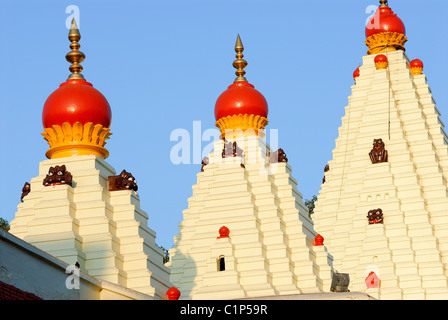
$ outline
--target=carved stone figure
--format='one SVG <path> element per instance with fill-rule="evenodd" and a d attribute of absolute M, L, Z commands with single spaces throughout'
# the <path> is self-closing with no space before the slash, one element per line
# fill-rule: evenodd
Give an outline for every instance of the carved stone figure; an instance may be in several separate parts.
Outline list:
<path fill-rule="evenodd" d="M 204 157 L 201 164 L 202 164 L 201 171 L 202 173 L 204 170 L 204 166 L 208 165 L 209 163 L 209 159 L 208 157 Z"/>
<path fill-rule="evenodd" d="M 288 161 L 286 154 L 283 149 L 279 148 L 276 152 L 268 152 L 267 155 L 268 158 L 270 163 L 274 163 L 283 162 L 287 163 Z"/>
<path fill-rule="evenodd" d="M 238 146 L 236 142 L 227 142 L 225 141 L 223 150 L 222 154 L 222 158 L 231 157 L 236 157 L 236 156 L 240 157 L 242 156 L 243 150 L 240 148 Z"/>
<path fill-rule="evenodd" d="M 70 172 L 66 170 L 66 167 L 67 166 L 64 165 L 60 166 L 50 167 L 49 171 L 47 175 L 43 181 L 43 185 L 46 186 L 55 185 L 66 184 L 71 186 L 72 184 L 72 176 Z"/>
<path fill-rule="evenodd" d="M 109 176 L 108 179 L 108 190 L 110 191 L 127 190 L 132 190 L 136 191 L 138 190 L 138 186 L 137 185 L 136 180 L 133 175 L 125 170 L 123 170 L 119 175 L 115 176 Z"/>
<path fill-rule="evenodd" d="M 324 173 L 328 172 L 329 170 L 329 165 L 327 164 L 324 169 Z M 327 181 L 326 180 L 325 174 L 322 181 L 322 185 L 323 184 Z"/>
<path fill-rule="evenodd" d="M 21 202 L 23 202 L 23 198 L 29 194 L 31 190 L 30 183 L 26 182 L 23 187 L 22 189 L 21 198 Z"/>
<path fill-rule="evenodd" d="M 348 288 L 350 282 L 350 278 L 349 274 L 343 273 L 339 273 L 335 272 L 333 275 L 332 282 L 330 290 L 332 292 L 350 292 Z"/>
<path fill-rule="evenodd" d="M 368 218 L 369 224 L 372 224 L 383 223 L 383 216 L 382 209 L 374 209 L 376 210 L 371 210 L 369 211 L 367 216 Z"/>
<path fill-rule="evenodd" d="M 373 148 L 369 154 L 372 164 L 380 163 L 389 161 L 388 160 L 388 153 L 386 149 L 385 151 L 385 145 L 382 139 L 374 139 L 373 144 Z"/>

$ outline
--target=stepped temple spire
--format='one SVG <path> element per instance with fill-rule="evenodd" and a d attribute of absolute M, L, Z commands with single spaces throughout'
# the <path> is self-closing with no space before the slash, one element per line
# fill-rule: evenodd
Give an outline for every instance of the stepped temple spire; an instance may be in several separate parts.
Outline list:
<path fill-rule="evenodd" d="M 334 268 L 350 275 L 350 290 L 366 293 L 378 299 L 448 299 L 448 217 L 447 213 L 448 203 L 447 189 L 448 173 L 448 139 L 431 91 L 423 71 L 423 62 L 418 59 L 410 60 L 403 47 L 406 40 L 404 24 L 384 1 L 380 1 L 381 6 L 366 28 L 367 43 L 370 51 L 363 58 L 363 63 L 353 75 L 355 79 L 332 155 L 318 196 L 313 215 L 316 230 L 325 238 L 328 251 L 333 257 Z"/>
<path fill-rule="evenodd" d="M 112 117 L 111 109 L 107 100 L 93 85 L 85 80 L 80 63 L 84 60 L 85 56 L 79 49 L 80 32 L 73 19 L 68 38 L 71 42 L 71 51 L 65 57 L 70 64 L 71 75 L 46 99 L 42 114 L 43 132 L 44 139 L 48 141 L 50 148 L 46 153 L 47 159 L 39 163 L 39 174 L 26 185 L 14 219 L 11 223 L 11 232 L 16 236 L 43 250 L 68 264 L 77 266 L 86 274 L 111 283 L 149 295 L 157 299 L 166 299 L 166 290 L 171 287 L 169 280 L 169 270 L 163 263 L 163 251 L 155 242 L 156 233 L 148 225 L 148 215 L 140 206 L 137 182 L 132 173 L 121 168 L 118 172 L 105 160 L 110 153 L 104 147 L 109 136 Z M 85 287 L 77 291 L 81 298 L 85 295 Z"/>
<path fill-rule="evenodd" d="M 215 105 L 216 124 L 221 130 L 223 139 L 214 142 L 214 150 L 203 160 L 201 171 L 197 175 L 197 182 L 193 187 L 193 195 L 188 200 L 188 208 L 183 211 L 183 220 L 179 225 L 179 232 L 174 239 L 174 246 L 170 251 L 171 282 L 181 293 L 180 299 L 231 299 L 309 293 L 330 293 L 332 278 L 331 258 L 321 240 L 315 244 L 316 233 L 301 194 L 297 189 L 297 182 L 292 176 L 292 170 L 284 149 L 272 150 L 265 140 L 262 130 L 267 123 L 267 101 L 244 77 L 246 62 L 243 58 L 243 45 L 238 35 L 236 45 L 237 59 L 234 63 L 237 79 L 219 96 Z"/>

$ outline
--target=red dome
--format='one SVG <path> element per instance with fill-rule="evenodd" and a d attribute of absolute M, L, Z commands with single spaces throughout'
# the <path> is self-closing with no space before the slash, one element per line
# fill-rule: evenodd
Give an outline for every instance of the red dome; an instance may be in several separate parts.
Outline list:
<path fill-rule="evenodd" d="M 406 34 L 405 26 L 400 18 L 395 14 L 393 12 L 390 7 L 379 7 L 375 14 L 370 20 L 367 25 L 365 31 L 366 38 L 378 33 L 389 32 L 394 32 L 402 34 Z"/>
<path fill-rule="evenodd" d="M 413 68 L 423 68 L 423 63 L 422 61 L 418 59 L 415 59 L 410 62 L 410 67 Z"/>
<path fill-rule="evenodd" d="M 105 97 L 88 82 L 80 79 L 70 79 L 60 85 L 58 89 L 53 92 L 47 99 L 43 107 L 42 119 L 44 128 L 48 128 L 54 125 L 62 125 L 62 123 L 67 122 L 73 125 L 77 121 L 84 125 L 86 123 L 91 122 L 94 124 L 100 124 L 109 129 L 111 122 L 111 110 L 108 102 Z"/>
<path fill-rule="evenodd" d="M 246 81 L 237 81 L 228 87 L 228 89 L 221 94 L 217 100 L 215 106 L 215 116 L 216 120 L 224 117 L 241 114 L 255 114 L 267 118 L 268 112 L 268 105 L 266 100 L 262 94 L 254 88 L 255 87 Z"/>
<path fill-rule="evenodd" d="M 380 54 L 376 56 L 374 60 L 375 63 L 383 62 L 387 62 L 388 60 L 386 56 L 382 54 Z"/>

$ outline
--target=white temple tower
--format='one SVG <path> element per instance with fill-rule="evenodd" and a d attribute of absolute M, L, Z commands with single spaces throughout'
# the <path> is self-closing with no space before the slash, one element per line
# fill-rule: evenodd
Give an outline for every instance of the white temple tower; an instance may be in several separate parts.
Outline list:
<path fill-rule="evenodd" d="M 103 95 L 84 79 L 80 62 L 84 61 L 84 54 L 78 50 L 80 35 L 74 20 L 69 35 L 72 51 L 67 54 L 66 59 L 73 64 L 69 67 L 72 73 L 63 84 L 47 98 L 43 112 L 44 137 L 51 147 L 46 154 L 49 159 L 41 162 L 39 166 L 39 174 L 24 186 L 21 203 L 11 224 L 11 233 L 67 263 L 78 266 L 85 273 L 152 296 L 157 299 L 166 299 L 166 290 L 170 287 L 169 278 L 169 270 L 163 263 L 163 250 L 155 244 L 156 233 L 148 226 L 148 215 L 141 209 L 135 178 L 124 170 L 118 174 L 104 159 L 110 154 L 104 147 L 106 139 L 110 136 L 111 111 L 108 103 Z"/>
<path fill-rule="evenodd" d="M 366 43 L 369 48 L 367 55 L 363 57 L 363 64 L 354 73 L 355 80 L 333 153 L 333 157 L 329 162 L 313 216 L 316 230 L 326 239 L 325 244 L 333 258 L 334 270 L 350 274 L 350 290 L 365 292 L 379 299 L 448 299 L 448 195 L 447 191 L 448 167 L 448 138 L 424 74 L 422 62 L 418 59 L 410 61 L 403 46 L 407 40 L 404 25 L 383 0 L 380 7 L 366 28 Z"/>
<path fill-rule="evenodd" d="M 297 181 L 291 176 L 291 168 L 282 149 L 273 152 L 265 141 L 263 129 L 267 124 L 268 107 L 265 98 L 244 78 L 246 62 L 243 58 L 243 47 L 239 35 L 235 48 L 237 60 L 233 63 L 238 77 L 218 99 L 215 108 L 216 125 L 221 129 L 222 140 L 214 142 L 214 150 L 203 162 L 202 172 L 197 174 L 197 184 L 193 186 L 193 195 L 188 201 L 188 209 L 183 211 L 183 220 L 179 225 L 179 233 L 174 238 L 174 248 L 170 250 L 171 283 L 181 292 L 181 299 L 234 299 L 293 294 L 330 292 L 332 277 L 331 257 L 323 245 L 313 246 L 316 234 L 307 209 L 303 204 L 302 196 L 297 189 Z"/>

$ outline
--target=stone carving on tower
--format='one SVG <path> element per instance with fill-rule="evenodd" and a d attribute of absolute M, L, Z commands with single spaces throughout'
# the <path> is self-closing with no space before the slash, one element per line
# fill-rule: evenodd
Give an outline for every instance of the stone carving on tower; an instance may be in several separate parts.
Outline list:
<path fill-rule="evenodd" d="M 108 191 L 127 190 L 131 190 L 138 191 L 138 186 L 135 178 L 131 173 L 126 171 L 127 170 L 123 170 L 119 175 L 113 176 L 109 176 L 108 179 Z"/>
<path fill-rule="evenodd" d="M 72 177 L 71 173 L 67 170 L 65 165 L 57 165 L 54 167 L 50 167 L 48 172 L 46 176 L 43 181 L 43 185 L 45 186 L 65 184 L 72 186 Z"/>
<path fill-rule="evenodd" d="M 370 210 L 367 215 L 369 225 L 370 224 L 384 223 L 383 222 L 383 214 L 382 209 L 373 209 L 375 210 Z"/>
<path fill-rule="evenodd" d="M 31 191 L 31 187 L 29 183 L 30 182 L 25 182 L 25 183 L 22 189 L 21 198 L 21 202 L 23 202 L 23 198 L 27 196 L 30 192 Z"/>
<path fill-rule="evenodd" d="M 267 155 L 269 162 L 273 163 L 284 162 L 288 163 L 288 159 L 286 155 L 286 154 L 282 148 L 279 148 L 277 151 L 273 152 L 268 152 Z"/>
<path fill-rule="evenodd" d="M 240 147 L 239 149 L 237 142 L 229 142 L 225 141 L 222 153 L 222 157 L 224 158 L 229 157 L 242 157 L 243 151 Z"/>
<path fill-rule="evenodd" d="M 326 245 L 333 258 L 333 267 L 350 275 L 350 290 L 365 292 L 379 299 L 448 299 L 448 236 L 447 194 L 448 164 L 447 137 L 430 89 L 423 71 L 423 62 L 409 59 L 404 48 L 407 38 L 404 24 L 388 5 L 387 1 L 381 0 L 379 8 L 366 27 L 366 44 L 369 48 L 361 66 L 352 74 L 355 80 L 348 102 L 329 165 L 332 169 L 325 173 L 326 181 L 321 187 L 314 210 L 313 218 L 316 230 L 326 239 Z"/>
<path fill-rule="evenodd" d="M 385 145 L 382 139 L 374 139 L 373 143 L 373 147 L 369 154 L 372 164 L 387 162 L 388 160 L 388 153 L 386 149 L 385 150 Z"/>

